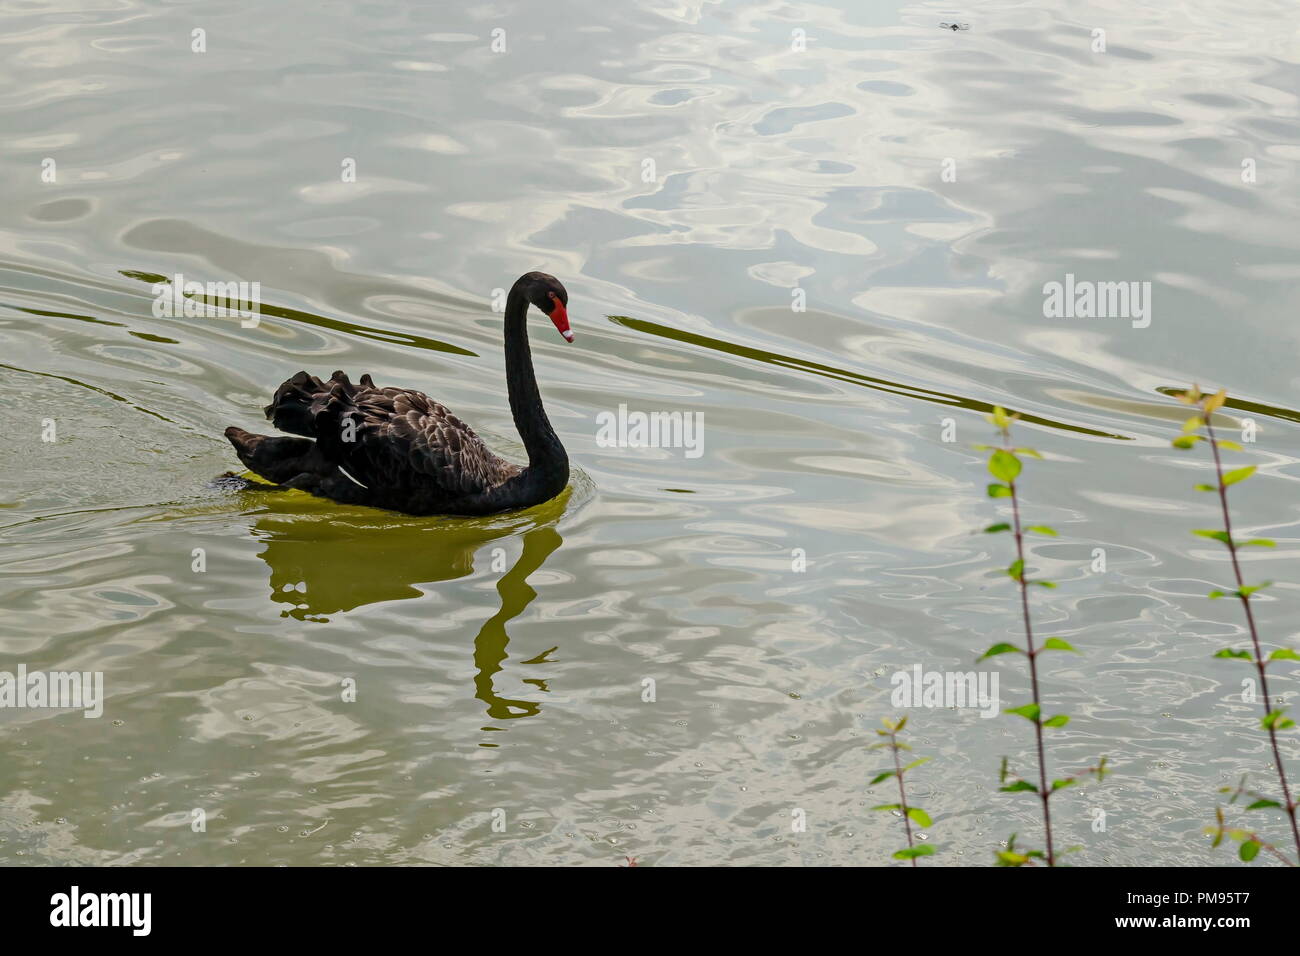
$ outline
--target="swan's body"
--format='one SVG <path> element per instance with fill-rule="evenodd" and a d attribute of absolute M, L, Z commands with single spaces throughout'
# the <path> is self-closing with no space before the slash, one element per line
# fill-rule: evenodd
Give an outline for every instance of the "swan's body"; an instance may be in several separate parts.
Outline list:
<path fill-rule="evenodd" d="M 527 467 L 513 464 L 493 454 L 472 429 L 442 405 L 417 390 L 376 386 L 367 374 L 355 385 L 339 370 L 326 382 L 303 371 L 281 384 L 264 412 L 277 428 L 300 438 L 259 436 L 232 426 L 225 431 L 243 465 L 272 482 L 349 504 L 361 504 L 413 514 L 484 515 L 528 507 L 552 499 L 566 487 L 569 475 L 568 456 L 546 417 L 536 385 L 526 331 L 526 313 L 530 302 L 548 314 L 566 340 L 573 341 L 566 314 L 567 293 L 556 279 L 541 273 L 528 273 L 515 283 L 506 302 L 505 333 L 507 381 L 513 417 L 530 459 Z"/>

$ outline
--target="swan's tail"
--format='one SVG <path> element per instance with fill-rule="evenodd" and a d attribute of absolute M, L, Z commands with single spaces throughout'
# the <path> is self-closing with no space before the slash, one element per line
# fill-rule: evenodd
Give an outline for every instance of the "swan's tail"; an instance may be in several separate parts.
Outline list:
<path fill-rule="evenodd" d="M 253 434 L 232 425 L 223 432 L 233 446 L 240 461 L 249 469 L 265 479 L 281 485 L 305 472 L 321 471 L 324 463 L 318 460 L 314 443 L 305 438 L 275 437 Z"/>
<path fill-rule="evenodd" d="M 305 438 L 276 437 L 253 434 L 232 425 L 224 433 L 234 447 L 241 462 L 256 474 L 280 487 L 299 489 L 344 503 L 366 503 L 371 493 L 368 488 L 327 458 L 319 444 Z"/>

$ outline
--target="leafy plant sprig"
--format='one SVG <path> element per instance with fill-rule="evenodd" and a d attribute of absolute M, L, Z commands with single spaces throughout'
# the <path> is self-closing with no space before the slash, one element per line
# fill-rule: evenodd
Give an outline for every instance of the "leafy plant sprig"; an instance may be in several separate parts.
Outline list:
<path fill-rule="evenodd" d="M 1212 599 L 1234 596 L 1241 602 L 1254 652 L 1242 649 L 1224 648 L 1215 653 L 1215 658 L 1240 659 L 1252 664 L 1257 671 L 1264 712 L 1259 724 L 1268 734 L 1284 802 L 1259 797 L 1245 809 L 1281 808 L 1287 814 L 1299 859 L 1300 855 L 1300 826 L 1297 822 L 1297 802 L 1292 796 L 1278 741 L 1278 731 L 1296 727 L 1295 721 L 1285 716 L 1283 708 L 1273 709 L 1267 681 L 1267 668 L 1270 663 L 1281 660 L 1300 661 L 1300 654 L 1289 648 L 1277 648 L 1265 659 L 1252 607 L 1252 596 L 1272 582 L 1246 585 L 1240 565 L 1239 550 L 1245 547 L 1273 547 L 1275 542 L 1265 538 L 1237 539 L 1233 537 L 1227 488 L 1251 477 L 1257 469 L 1253 465 L 1224 471 L 1221 450 L 1242 451 L 1241 444 L 1216 436 L 1212 421 L 1213 415 L 1227 402 L 1226 388 L 1211 394 L 1202 393 L 1196 385 L 1177 396 L 1180 402 L 1196 407 L 1196 413 L 1185 421 L 1182 435 L 1172 440 L 1173 447 L 1191 449 L 1199 442 L 1206 442 L 1211 450 L 1217 483 L 1196 485 L 1197 490 L 1217 494 L 1224 523 L 1223 529 L 1196 529 L 1193 534 L 1223 543 L 1227 548 L 1236 584 L 1235 590 L 1214 589 L 1207 596 Z M 1242 842 L 1241 858 L 1248 861 L 1257 855 L 1261 847 L 1276 850 L 1247 831 L 1224 829 L 1222 812 L 1217 811 L 1219 826 L 1208 830 L 1216 836 L 1213 845 L 1217 847 L 1226 834 Z M 1239 787 L 1231 803 L 1244 791 Z"/>
<path fill-rule="evenodd" d="M 1212 848 L 1217 848 L 1227 836 L 1239 843 L 1239 857 L 1245 862 L 1251 862 L 1263 848 L 1289 866 L 1296 865 L 1279 849 L 1249 829 L 1227 827 L 1222 807 L 1216 807 L 1216 825 L 1204 828 L 1207 834 L 1213 837 Z M 1244 787 L 1246 777 L 1245 775 L 1237 788 L 1227 787 L 1219 789 L 1221 793 L 1233 792 L 1233 796 L 1228 803 L 1234 803 L 1239 795 L 1249 795 L 1257 798 L 1256 803 L 1245 809 L 1260 808 L 1255 804 L 1277 806 L 1277 802 L 1268 800 L 1254 791 L 1246 791 Z"/>
<path fill-rule="evenodd" d="M 1017 834 L 1012 833 L 1007 841 L 1007 846 L 1005 850 L 997 851 L 996 855 L 997 859 L 995 865 L 1002 867 L 1025 866 L 1033 866 L 1033 859 L 1045 859 L 1045 854 L 1040 850 L 1032 850 L 1020 851 L 1016 847 Z"/>
<path fill-rule="evenodd" d="M 999 446 L 978 445 L 979 449 L 989 451 L 988 470 L 998 481 L 988 484 L 987 491 L 989 498 L 1010 498 L 1012 521 L 993 524 L 983 530 L 987 533 L 1011 532 L 1015 543 L 1015 559 L 1005 571 L 1018 585 L 1026 647 L 1006 642 L 995 644 L 982 655 L 980 660 L 1007 653 L 1020 653 L 1027 657 L 1030 674 L 1032 702 L 1004 711 L 1024 718 L 1034 725 L 1038 776 L 1037 784 L 1009 772 L 1004 757 L 1001 770 L 1000 791 L 1005 792 L 1034 792 L 1041 802 L 1046 850 L 1015 850 L 1015 834 L 1008 840 L 1007 850 L 997 852 L 998 865 L 1007 866 L 1031 865 L 1032 859 L 1043 859 L 1049 867 L 1058 863 L 1051 820 L 1050 799 L 1054 793 L 1073 785 L 1086 776 L 1094 776 L 1101 781 L 1107 773 L 1105 757 L 1097 764 L 1073 775 L 1053 780 L 1049 788 L 1043 729 L 1064 727 L 1071 718 L 1063 713 L 1044 718 L 1038 671 L 1038 656 L 1047 651 L 1079 652 L 1060 637 L 1047 638 L 1040 647 L 1035 645 L 1028 595 L 1030 585 L 1055 589 L 1056 583 L 1046 580 L 1030 580 L 1025 571 L 1025 534 L 1033 533 L 1055 537 L 1058 532 L 1046 525 L 1023 526 L 1016 480 L 1023 470 L 1019 454 L 1040 458 L 1041 454 L 1031 448 L 1011 447 L 1010 426 L 1020 416 L 995 406 L 989 420 L 997 429 L 1004 443 Z"/>
<path fill-rule="evenodd" d="M 895 721 L 881 718 L 886 730 L 877 730 L 876 735 L 889 738 L 868 748 L 874 750 L 888 747 L 892 750 L 894 769 L 879 773 L 870 782 L 871 786 L 893 777 L 897 779 L 899 794 L 899 803 L 878 805 L 870 809 L 881 811 L 898 811 L 903 818 L 908 846 L 891 854 L 895 860 L 910 860 L 912 867 L 916 866 L 918 857 L 931 855 L 936 852 L 934 846 L 928 843 L 915 844 L 910 823 L 914 821 L 920 826 L 929 828 L 933 825 L 930 817 L 922 808 L 908 805 L 904 781 L 904 773 L 928 761 L 928 757 L 919 758 L 905 765 L 901 762 L 900 751 L 910 751 L 911 747 L 898 739 L 897 735 L 905 727 L 908 717 L 904 717 Z"/>

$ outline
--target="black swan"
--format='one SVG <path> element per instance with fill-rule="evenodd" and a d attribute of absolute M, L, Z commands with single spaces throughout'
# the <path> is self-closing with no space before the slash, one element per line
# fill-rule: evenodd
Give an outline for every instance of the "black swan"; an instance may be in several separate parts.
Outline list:
<path fill-rule="evenodd" d="M 417 515 L 486 515 L 529 507 L 552 499 L 565 489 L 569 475 L 568 455 L 545 415 L 534 374 L 525 321 L 530 303 L 548 315 L 566 341 L 573 342 L 566 310 L 568 294 L 558 279 L 533 271 L 518 278 L 508 294 L 504 320 L 505 358 L 509 399 L 513 418 L 528 455 L 528 466 L 520 467 L 494 455 L 472 429 L 443 406 L 419 391 L 391 387 L 377 388 L 367 373 L 356 386 L 339 370 L 326 382 L 302 370 L 281 385 L 264 411 L 276 428 L 301 438 L 263 436 L 232 426 L 224 431 L 244 466 L 280 487 L 296 488 L 343 503 L 365 505 Z"/>

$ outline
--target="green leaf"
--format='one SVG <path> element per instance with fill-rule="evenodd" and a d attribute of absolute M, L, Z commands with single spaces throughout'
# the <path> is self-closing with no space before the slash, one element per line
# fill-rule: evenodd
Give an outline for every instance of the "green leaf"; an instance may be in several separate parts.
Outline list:
<path fill-rule="evenodd" d="M 1232 485 L 1248 478 L 1255 473 L 1257 466 L 1250 466 L 1237 469 L 1224 473 L 1222 477 L 1222 483 L 1224 487 Z"/>
<path fill-rule="evenodd" d="M 1226 544 L 1230 543 L 1230 539 L 1226 531 L 1206 529 L 1194 529 L 1192 533 L 1199 536 L 1219 541 Z"/>
<path fill-rule="evenodd" d="M 1058 532 L 1049 526 L 1043 525 L 1035 525 L 1033 526 L 1029 526 L 1026 530 L 1049 536 L 1057 536 Z"/>
<path fill-rule="evenodd" d="M 895 771 L 890 771 L 882 772 L 876 776 L 869 782 L 869 786 L 874 785 L 895 775 Z"/>
<path fill-rule="evenodd" d="M 927 762 L 932 758 L 928 757 L 922 757 L 902 767 L 903 771 L 910 770 Z"/>
<path fill-rule="evenodd" d="M 1237 591 L 1238 596 L 1244 597 L 1248 597 L 1257 592 L 1272 585 L 1272 581 L 1266 581 L 1254 586 L 1244 586 Z"/>
<path fill-rule="evenodd" d="M 1257 538 L 1237 542 L 1236 547 L 1249 547 L 1253 546 L 1264 547 L 1275 547 L 1276 543 L 1273 539 Z"/>
<path fill-rule="evenodd" d="M 1027 781 L 1019 780 L 1011 784 L 999 788 L 1000 792 L 1014 792 L 1027 791 L 1038 792 L 1037 787 Z"/>
<path fill-rule="evenodd" d="M 988 470 L 994 477 L 1006 482 L 1012 482 L 1021 473 L 1021 463 L 1013 454 L 1002 449 L 998 449 L 991 454 L 988 464 Z"/>
<path fill-rule="evenodd" d="M 1053 589 L 1057 587 L 1056 582 L 1045 580 L 1035 580 L 1037 581 L 1029 582 L 1038 586 L 1046 588 Z"/>
<path fill-rule="evenodd" d="M 1010 564 L 1006 570 L 1007 575 L 1016 580 L 1020 580 L 1023 574 L 1024 564 L 1023 559 L 1017 559 Z"/>
<path fill-rule="evenodd" d="M 987 491 L 988 497 L 993 498 L 1010 497 L 1012 493 L 1009 487 L 1005 485 L 997 483 L 990 483 L 987 487 Z"/>
<path fill-rule="evenodd" d="M 884 811 L 901 810 L 901 804 L 896 803 L 892 804 L 885 804 L 874 806 L 870 808 L 873 811 Z"/>
<path fill-rule="evenodd" d="M 1224 439 L 1218 439 L 1217 443 L 1220 447 L 1235 451 L 1242 451 L 1243 447 L 1237 442 Z"/>
<path fill-rule="evenodd" d="M 1289 648 L 1280 648 L 1274 650 L 1270 655 L 1268 660 L 1293 660 L 1300 661 L 1300 654 Z"/>
<path fill-rule="evenodd" d="M 1239 851 L 1240 859 L 1245 862 L 1250 862 L 1257 856 L 1261 848 L 1261 844 L 1254 840 L 1246 840 L 1241 845 Z"/>
<path fill-rule="evenodd" d="M 933 826 L 933 822 L 927 813 L 922 809 L 915 807 L 908 808 L 908 816 L 920 826 L 928 828 Z"/>
<path fill-rule="evenodd" d="M 1269 808 L 1281 808 L 1282 805 L 1276 801 L 1265 799 L 1260 799 L 1245 807 L 1246 810 L 1251 810 Z"/>
<path fill-rule="evenodd" d="M 1284 718 L 1284 709 L 1271 710 L 1265 717 L 1260 718 L 1261 729 L 1280 729 L 1280 723 Z"/>
<path fill-rule="evenodd" d="M 991 525 L 984 529 L 984 533 L 997 533 L 1011 530 L 1011 524 L 1003 522 Z"/>
<path fill-rule="evenodd" d="M 1017 715 L 1021 716 L 1032 722 L 1037 722 L 1041 713 L 1039 705 L 1034 703 L 1029 703 L 1016 708 L 1006 709 L 1005 713 Z"/>
<path fill-rule="evenodd" d="M 1205 400 L 1203 407 L 1207 414 L 1211 414 L 1224 405 L 1227 395 L 1226 387 Z"/>
<path fill-rule="evenodd" d="M 933 855 L 936 851 L 932 845 L 928 844 L 921 844 L 919 845 L 897 851 L 892 855 L 894 859 L 904 860 L 908 860 L 923 856 Z"/>
<path fill-rule="evenodd" d="M 1043 650 L 1058 650 L 1079 653 L 1076 649 L 1067 642 L 1058 637 L 1049 637 L 1043 645 Z"/>
<path fill-rule="evenodd" d="M 1011 420 L 1004 409 L 1000 406 L 995 405 L 992 410 L 992 414 L 989 417 L 989 421 L 995 425 L 998 429 L 1005 429 L 1010 425 Z"/>
<path fill-rule="evenodd" d="M 1182 432 L 1186 434 L 1195 431 L 1206 423 L 1200 415 L 1196 415 L 1186 419 L 1182 427 Z"/>
<path fill-rule="evenodd" d="M 1219 599 L 1227 596 L 1228 592 L 1217 589 L 1208 593 L 1207 597 L 1210 599 Z"/>
<path fill-rule="evenodd" d="M 1050 718 L 1044 722 L 1044 726 L 1049 727 L 1061 727 L 1066 725 L 1070 719 L 1068 715 L 1059 714 Z"/>
<path fill-rule="evenodd" d="M 1220 650 L 1213 655 L 1214 658 L 1225 658 L 1242 659 L 1248 661 L 1253 661 L 1251 653 L 1245 650 L 1236 650 L 1225 648 Z"/>
<path fill-rule="evenodd" d="M 1076 780 L 1071 778 L 1065 778 L 1063 779 L 1054 780 L 1051 787 L 1051 792 L 1055 792 L 1058 790 L 1078 784 Z"/>
<path fill-rule="evenodd" d="M 1189 449 L 1193 447 L 1197 441 L 1203 440 L 1202 436 L 1189 434 L 1180 436 L 1171 440 L 1172 446 L 1181 449 Z"/>
<path fill-rule="evenodd" d="M 1202 483 L 1194 486 L 1195 490 L 1206 492 L 1215 492 L 1219 490 L 1216 486 Z"/>
<path fill-rule="evenodd" d="M 1043 457 L 1041 453 L 1034 449 L 1026 447 L 1014 448 L 1013 450 L 1017 454 L 1023 454 L 1031 456 L 1037 459 L 1042 459 Z"/>
<path fill-rule="evenodd" d="M 980 660 L 1006 653 L 1018 652 L 1019 653 L 1025 653 L 1022 649 L 1012 644 L 1003 642 L 992 646 L 978 659 Z"/>

